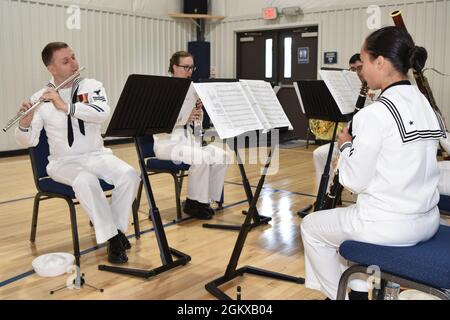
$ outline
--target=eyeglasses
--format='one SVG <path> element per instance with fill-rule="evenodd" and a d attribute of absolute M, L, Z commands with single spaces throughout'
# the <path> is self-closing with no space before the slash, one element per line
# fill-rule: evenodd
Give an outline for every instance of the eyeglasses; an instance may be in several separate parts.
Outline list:
<path fill-rule="evenodd" d="M 359 66 L 355 67 L 350 67 L 350 69 L 348 70 L 355 72 L 360 72 L 362 70 L 362 66 Z"/>
<path fill-rule="evenodd" d="M 175 66 L 181 67 L 185 70 L 184 71 L 188 72 L 192 70 L 192 71 L 196 71 L 196 67 L 195 66 L 185 65 L 177 65 Z"/>

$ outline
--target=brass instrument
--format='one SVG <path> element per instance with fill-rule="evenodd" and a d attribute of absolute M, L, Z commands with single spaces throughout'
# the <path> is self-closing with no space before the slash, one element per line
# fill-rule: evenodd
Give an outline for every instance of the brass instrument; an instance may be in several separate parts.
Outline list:
<path fill-rule="evenodd" d="M 322 120 L 316 119 L 309 119 L 309 126 L 310 130 L 318 140 L 332 141 L 330 140 L 332 140 L 335 124 L 335 122 L 331 121 Z M 344 129 L 345 124 L 344 122 L 340 122 L 338 125 L 338 132 L 342 131 L 343 127 Z"/>
<path fill-rule="evenodd" d="M 8 121 L 6 125 L 3 129 L 4 133 L 5 132 L 15 124 L 26 116 L 33 110 L 39 106 L 40 104 L 44 102 L 45 101 L 39 100 L 31 106 L 28 110 L 20 112 L 14 117 Z M 69 83 L 76 79 L 85 68 L 84 66 L 78 69 L 75 73 L 68 78 L 58 86 L 54 89 L 58 92 L 61 89 L 63 88 Z"/>

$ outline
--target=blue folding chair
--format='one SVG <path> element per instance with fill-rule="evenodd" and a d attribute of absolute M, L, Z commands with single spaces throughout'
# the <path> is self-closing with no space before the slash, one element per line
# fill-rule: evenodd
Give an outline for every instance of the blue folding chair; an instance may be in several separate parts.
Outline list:
<path fill-rule="evenodd" d="M 440 198 L 440 202 L 439 200 L 438 206 L 440 210 L 441 214 L 446 215 L 450 215 L 450 196 L 445 195 L 441 195 Z"/>
<path fill-rule="evenodd" d="M 147 135 L 145 136 L 136 138 L 137 143 L 142 150 L 144 161 L 146 165 L 147 174 L 150 176 L 163 173 L 169 174 L 173 177 L 175 188 L 175 196 L 177 215 L 177 221 L 182 220 L 182 210 L 181 193 L 184 177 L 189 176 L 186 172 L 190 169 L 190 164 L 180 163 L 176 163 L 171 160 L 162 160 L 157 158 L 154 152 L 154 142 L 153 135 Z M 142 192 L 142 182 L 141 182 L 138 193 L 137 200 L 139 205 Z M 218 204 L 218 210 L 223 209 L 224 194 L 222 193 L 221 201 Z"/>
<path fill-rule="evenodd" d="M 33 174 L 36 187 L 38 191 L 34 198 L 34 202 L 30 241 L 34 244 L 36 236 L 38 214 L 40 201 L 55 198 L 64 199 L 68 204 L 70 212 L 71 225 L 74 253 L 76 260 L 76 264 L 80 267 L 80 252 L 75 205 L 80 204 L 76 199 L 73 189 L 69 186 L 52 180 L 48 175 L 46 169 L 48 163 L 49 149 L 46 132 L 42 129 L 40 136 L 38 145 L 29 149 Z M 135 233 L 136 239 L 140 238 L 139 222 L 137 212 L 137 201 L 135 200 L 132 207 Z M 99 178 L 100 185 L 105 192 L 114 189 L 114 186 L 107 183 Z"/>
<path fill-rule="evenodd" d="M 136 138 L 137 143 L 143 151 L 144 162 L 146 165 L 147 174 L 150 176 L 163 173 L 170 174 L 174 180 L 175 190 L 175 196 L 177 215 L 177 219 L 178 221 L 182 219 L 182 212 L 181 193 L 184 177 L 188 176 L 188 174 L 184 172 L 189 171 L 190 165 L 183 163 L 177 164 L 170 160 L 163 160 L 157 159 L 154 150 L 154 140 L 152 135 L 148 135 Z M 139 188 L 137 200 L 139 205 L 142 192 L 142 181 Z"/>
<path fill-rule="evenodd" d="M 343 273 L 340 279 L 337 297 L 338 300 L 344 300 L 346 295 L 348 279 L 355 273 L 361 273 L 372 275 L 375 267 L 380 269 L 381 293 L 387 281 L 391 281 L 406 287 L 431 294 L 445 300 L 450 300 L 450 227 L 441 225 L 435 236 L 430 240 L 407 247 L 396 247 L 376 245 L 355 241 L 346 241 L 341 244 L 339 251 L 341 256 L 354 264 Z"/>

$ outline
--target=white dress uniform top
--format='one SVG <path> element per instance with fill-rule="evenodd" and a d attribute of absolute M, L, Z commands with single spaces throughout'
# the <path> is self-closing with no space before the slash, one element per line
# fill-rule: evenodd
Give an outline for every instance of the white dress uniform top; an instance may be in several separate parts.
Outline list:
<path fill-rule="evenodd" d="M 313 153 L 313 161 L 315 170 L 316 180 L 316 184 L 317 188 L 319 188 L 321 177 L 325 168 L 330 146 L 328 142 L 327 144 L 322 145 L 315 149 Z M 333 166 L 336 162 L 339 156 L 339 150 L 336 142 L 334 142 L 333 152 L 332 156 L 332 160 L 329 173 L 330 179 L 327 188 L 330 186 L 333 180 Z M 374 102 L 373 97 L 378 97 L 381 91 L 377 90 L 369 90 L 368 98 L 366 99 L 365 106 L 367 106 Z"/>
<path fill-rule="evenodd" d="M 113 155 L 111 150 L 104 147 L 101 132 L 101 124 L 108 119 L 110 112 L 105 91 L 101 83 L 93 79 L 77 79 L 74 83 L 73 87 L 60 90 L 59 94 L 64 102 L 70 105 L 68 114 L 55 108 L 51 102 L 43 103 L 35 113 L 30 127 L 26 129 L 18 127 L 15 133 L 17 143 L 25 147 L 36 146 L 39 142 L 39 136 L 43 127 L 46 131 L 50 150 L 49 163 L 47 167 L 47 173 L 54 180 L 72 187 L 78 200 L 94 225 L 97 243 L 102 243 L 115 236 L 119 230 L 126 233 L 128 227 L 131 207 L 136 195 L 140 180 L 138 173 L 129 165 Z M 115 186 L 110 204 L 106 198 L 99 183 L 99 178 Z M 38 101 L 46 87 L 32 96 L 31 101 Z M 48 87 L 55 87 L 52 79 Z"/>
<path fill-rule="evenodd" d="M 185 126 L 177 124 L 171 134 L 162 134 L 154 135 L 154 151 L 157 158 L 164 160 L 171 160 L 175 162 L 183 162 L 190 165 L 187 197 L 192 200 L 196 200 L 202 203 L 210 203 L 210 201 L 220 201 L 221 199 L 227 168 L 229 160 L 224 150 L 212 145 L 201 147 L 201 142 L 194 136 L 190 125 Z"/>
<path fill-rule="evenodd" d="M 409 81 L 401 81 L 387 88 L 378 100 L 355 115 L 353 122 L 353 142 L 344 143 L 341 147 L 340 178 L 341 184 L 358 195 L 357 203 L 353 206 L 317 212 L 309 215 L 302 221 L 301 230 L 305 253 L 306 287 L 321 291 L 330 298 L 335 299 L 339 280 L 342 273 L 347 267 L 346 261 L 339 256 L 338 249 L 341 243 L 347 240 L 353 240 L 389 246 L 409 246 L 428 239 L 434 235 L 439 225 L 439 212 L 437 206 L 439 199 L 438 185 L 439 179 L 439 170 L 436 157 L 437 148 L 439 139 L 445 137 L 445 131 L 442 121 L 434 112 L 426 99 L 415 86 L 410 85 Z M 367 291 L 366 282 L 356 279 L 350 283 L 350 287 L 357 291 Z"/>

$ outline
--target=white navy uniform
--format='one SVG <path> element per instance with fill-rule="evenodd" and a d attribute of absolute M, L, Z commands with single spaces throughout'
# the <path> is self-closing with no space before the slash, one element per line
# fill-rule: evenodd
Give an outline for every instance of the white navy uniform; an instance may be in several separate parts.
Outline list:
<path fill-rule="evenodd" d="M 224 150 L 212 145 L 201 147 L 201 142 L 193 134 L 193 130 L 189 124 L 185 126 L 177 124 L 171 134 L 162 134 L 154 135 L 155 142 L 154 147 L 154 151 L 157 158 L 165 160 L 171 160 L 175 162 L 182 162 L 190 165 L 187 197 L 192 200 L 196 200 L 202 203 L 209 203 L 212 201 L 220 201 L 221 199 L 227 169 L 229 160 Z"/>
<path fill-rule="evenodd" d="M 346 261 L 339 256 L 338 249 L 341 243 L 347 240 L 353 240 L 389 246 L 409 246 L 428 239 L 434 235 L 439 226 L 438 193 L 439 171 L 436 156 L 438 141 L 446 136 L 442 121 L 436 114 L 416 86 L 412 86 L 409 81 L 401 81 L 387 88 L 378 100 L 355 115 L 353 121 L 353 142 L 344 143 L 341 147 L 341 160 L 339 168 L 341 184 L 358 195 L 357 204 L 348 207 L 316 212 L 307 216 L 300 225 L 305 254 L 306 287 L 322 291 L 328 298 L 335 299 L 341 274 L 348 267 Z M 367 291 L 366 283 L 360 280 L 350 281 L 350 287 L 357 291 Z"/>
<path fill-rule="evenodd" d="M 316 184 L 317 188 L 319 188 L 321 178 L 325 168 L 330 146 L 330 142 L 326 144 L 322 145 L 315 149 L 313 153 L 313 162 L 315 170 Z M 329 174 L 330 177 L 327 189 L 331 184 L 333 180 L 333 166 L 337 161 L 339 157 L 339 150 L 336 142 L 334 142 L 333 152 L 332 157 Z M 378 90 L 370 90 L 369 95 L 373 98 L 371 99 L 367 98 L 366 101 L 365 106 L 367 106 L 374 102 L 373 97 L 377 97 L 381 92 Z"/>
<path fill-rule="evenodd" d="M 51 102 L 43 103 L 34 114 L 30 127 L 26 129 L 20 127 L 16 129 L 15 135 L 17 143 L 25 147 L 36 146 L 39 142 L 40 133 L 43 127 L 47 134 L 50 152 L 49 161 L 47 172 L 52 179 L 72 187 L 78 200 L 94 225 L 97 243 L 103 243 L 117 234 L 119 230 L 126 233 L 128 227 L 131 207 L 136 195 L 140 180 L 139 174 L 129 165 L 113 155 L 111 150 L 104 147 L 101 132 L 101 124 L 108 119 L 110 112 L 105 91 L 101 83 L 93 79 L 79 79 L 75 80 L 72 88 L 63 89 L 59 91 L 62 100 L 70 106 L 67 114 L 55 108 Z M 109 203 L 99 183 L 99 178 L 114 186 L 111 203 Z M 47 87 L 34 94 L 31 98 L 32 102 L 38 101 Z M 48 87 L 55 87 L 52 79 Z"/>

